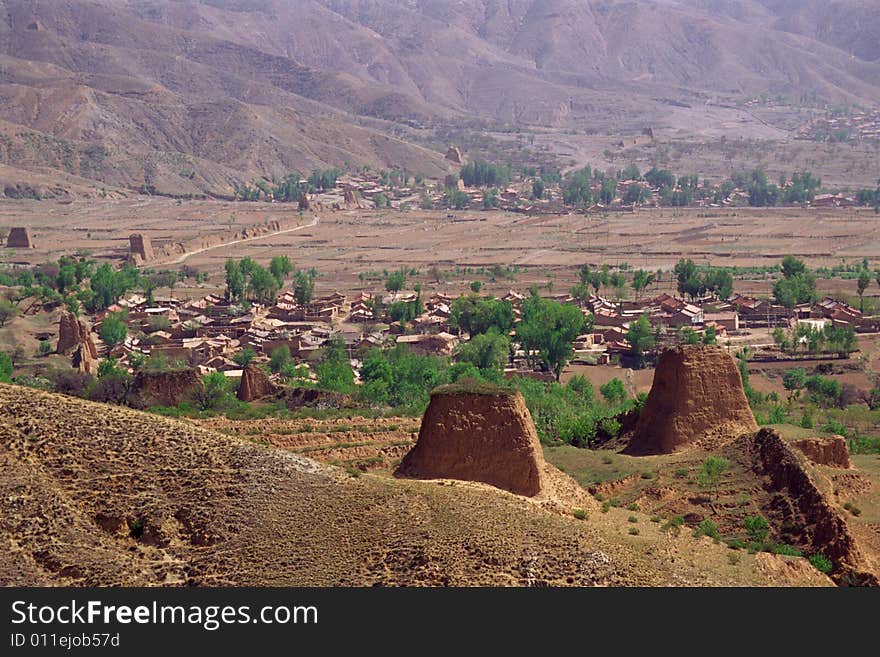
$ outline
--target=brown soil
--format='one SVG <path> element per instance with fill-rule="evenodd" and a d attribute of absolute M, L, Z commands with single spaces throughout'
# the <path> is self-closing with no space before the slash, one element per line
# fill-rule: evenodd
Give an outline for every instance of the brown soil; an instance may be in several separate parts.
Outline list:
<path fill-rule="evenodd" d="M 686 346 L 664 351 L 659 360 L 651 389 L 626 452 L 633 454 L 646 454 L 669 453 L 695 443 L 718 444 L 741 434 L 757 430 L 757 425 L 744 393 L 740 376 L 732 357 L 719 347 L 709 346 Z"/>
<path fill-rule="evenodd" d="M 762 478 L 763 486 L 771 497 L 767 510 L 773 520 L 800 545 L 807 547 L 812 552 L 821 552 L 835 563 L 833 574 L 838 581 L 854 584 L 880 585 L 877 573 L 866 572 L 867 563 L 862 550 L 848 527 L 845 516 L 834 504 L 829 486 L 823 486 L 818 472 L 811 472 L 802 459 L 776 431 L 766 428 L 738 442 L 736 446 L 751 455 L 753 472 Z"/>
<path fill-rule="evenodd" d="M 0 384 L 0 541 L 9 548 L 0 563 L 0 585 L 568 585 L 764 585 L 780 583 L 759 569 L 751 554 L 729 564 L 726 549 L 685 535 L 670 537 L 645 524 L 641 536 L 628 535 L 626 519 L 614 509 L 607 515 L 591 513 L 587 521 L 549 511 L 525 498 L 467 482 L 425 482 L 364 475 L 355 478 L 290 452 L 211 432 L 185 423 L 138 412 Z M 820 585 L 828 581 L 814 573 L 788 578 L 787 584 Z"/>
<path fill-rule="evenodd" d="M 290 420 L 274 418 L 242 421 L 217 418 L 195 421 L 198 425 L 213 429 L 229 435 L 244 437 L 256 442 L 265 443 L 301 454 L 321 462 L 363 472 L 381 470 L 389 472 L 398 466 L 402 458 L 414 444 L 419 430 L 419 420 L 415 418 L 368 418 L 352 416 L 342 419 L 302 419 Z"/>
<path fill-rule="evenodd" d="M 798 449 L 811 461 L 816 464 L 842 468 L 852 468 L 846 439 L 841 436 L 836 436 L 831 438 L 808 438 L 795 441 L 791 443 Z"/>
<path fill-rule="evenodd" d="M 444 478 L 483 482 L 511 492 L 531 497 L 539 494 L 545 485 L 542 479 L 544 460 L 536 430 L 522 395 L 502 392 L 489 393 L 434 392 L 421 424 L 418 442 L 404 458 L 397 472 L 398 476 L 433 479 Z"/>
<path fill-rule="evenodd" d="M 250 402 L 268 395 L 274 392 L 275 388 L 265 371 L 260 367 L 253 364 L 249 364 L 244 368 L 237 392 L 238 399 L 245 402 Z"/>
<path fill-rule="evenodd" d="M 203 384 L 196 370 L 185 370 L 153 371 L 140 371 L 135 375 L 133 387 L 135 395 L 134 406 L 145 408 L 152 406 L 179 406 L 181 402 L 188 400 L 195 392 L 202 388 Z"/>

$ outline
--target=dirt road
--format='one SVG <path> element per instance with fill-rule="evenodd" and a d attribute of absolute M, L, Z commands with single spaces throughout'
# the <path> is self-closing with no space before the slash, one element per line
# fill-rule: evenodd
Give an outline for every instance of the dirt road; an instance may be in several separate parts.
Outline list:
<path fill-rule="evenodd" d="M 312 227 L 318 224 L 320 218 L 316 216 L 311 222 L 299 226 L 257 236 L 253 237 L 229 241 L 187 252 L 181 255 L 175 259 L 162 264 L 180 264 L 184 262 L 191 256 L 208 251 L 229 246 L 268 238 L 283 234 L 297 231 L 306 228 Z"/>

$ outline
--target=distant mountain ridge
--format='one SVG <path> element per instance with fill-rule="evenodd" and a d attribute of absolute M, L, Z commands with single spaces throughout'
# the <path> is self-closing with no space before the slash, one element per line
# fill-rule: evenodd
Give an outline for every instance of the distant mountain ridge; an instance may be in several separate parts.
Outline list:
<path fill-rule="evenodd" d="M 698 104 L 715 97 L 739 98 L 760 93 L 796 95 L 806 93 L 829 102 L 875 105 L 880 101 L 880 8 L 866 0 L 679 0 L 407 0 L 0 0 L 0 164 L 31 171 L 44 167 L 122 187 L 148 186 L 177 193 L 229 193 L 235 181 L 330 165 L 398 166 L 438 177 L 446 171 L 442 155 L 414 144 L 406 131 L 459 122 L 493 122 L 558 127 L 639 125 L 660 121 L 667 110 L 657 99 L 673 97 Z"/>

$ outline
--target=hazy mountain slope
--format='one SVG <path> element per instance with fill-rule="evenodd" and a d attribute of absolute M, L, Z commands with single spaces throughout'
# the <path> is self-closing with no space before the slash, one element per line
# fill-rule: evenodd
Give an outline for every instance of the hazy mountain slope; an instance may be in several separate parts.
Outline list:
<path fill-rule="evenodd" d="M 0 149 L 0 164 L 31 169 L 41 164 L 39 153 L 56 152 L 42 163 L 110 184 L 137 187 L 144 184 L 175 193 L 229 193 L 232 182 L 328 165 L 401 166 L 438 177 L 446 170 L 441 155 L 388 136 L 439 125 L 489 121 L 603 131 L 638 129 L 648 124 L 662 127 L 670 113 L 669 99 L 698 107 L 715 98 L 735 100 L 765 92 L 844 103 L 876 104 L 880 98 L 880 64 L 877 60 L 876 4 L 861 0 L 787 2 L 783 0 L 456 0 L 0 0 L 0 117 L 13 144 Z M 64 154 L 69 151 L 100 156 L 84 168 Z"/>

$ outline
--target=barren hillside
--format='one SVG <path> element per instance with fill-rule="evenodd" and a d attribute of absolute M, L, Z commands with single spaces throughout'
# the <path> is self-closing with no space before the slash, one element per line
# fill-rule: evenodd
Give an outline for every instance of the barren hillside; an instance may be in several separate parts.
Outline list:
<path fill-rule="evenodd" d="M 111 186 L 146 187 L 174 194 L 229 194 L 234 182 L 325 166 L 400 167 L 438 177 L 446 171 L 440 154 L 413 143 L 428 143 L 430 129 L 446 125 L 508 124 L 582 130 L 677 125 L 675 108 L 691 107 L 688 124 L 697 127 L 705 103 L 725 103 L 763 92 L 796 98 L 805 95 L 823 102 L 875 105 L 880 97 L 876 7 L 862 0 L 838 0 L 834 3 L 773 1 L 541 0 L 392 1 L 381 0 L 0 0 L 0 162 L 23 171 L 77 176 Z"/>
<path fill-rule="evenodd" d="M 0 540 L 6 547 L 0 565 L 0 585 L 400 585 L 502 585 L 567 584 L 642 585 L 829 584 L 828 580 L 808 567 L 783 561 L 782 557 L 745 555 L 737 564 L 727 560 L 727 548 L 686 534 L 672 537 L 652 528 L 639 537 L 626 534 L 627 523 L 616 513 L 591 515 L 585 520 L 485 486 L 464 483 L 408 481 L 367 474 L 356 477 L 277 448 L 224 436 L 176 421 L 0 383 Z"/>

